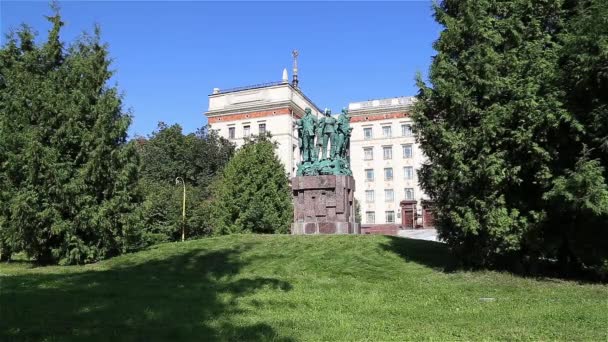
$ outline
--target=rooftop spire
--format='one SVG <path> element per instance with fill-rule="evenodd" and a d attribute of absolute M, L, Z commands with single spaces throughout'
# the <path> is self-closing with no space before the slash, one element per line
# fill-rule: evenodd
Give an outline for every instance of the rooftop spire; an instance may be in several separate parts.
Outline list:
<path fill-rule="evenodd" d="M 298 88 L 298 72 L 297 59 L 299 55 L 299 54 L 298 50 L 294 50 L 292 51 L 293 61 L 293 72 L 292 85 L 296 88 Z"/>

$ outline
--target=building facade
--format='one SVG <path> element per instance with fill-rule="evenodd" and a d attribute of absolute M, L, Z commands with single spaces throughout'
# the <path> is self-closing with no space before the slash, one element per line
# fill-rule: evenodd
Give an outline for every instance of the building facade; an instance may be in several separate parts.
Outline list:
<path fill-rule="evenodd" d="M 409 228 L 423 225 L 422 204 L 427 199 L 418 182 L 417 171 L 424 161 L 424 156 L 417 143 L 412 131 L 412 121 L 409 114 L 414 98 L 410 97 L 391 98 L 350 103 L 348 107 L 351 118 L 351 126 L 353 130 L 351 138 L 351 165 L 357 188 L 355 195 L 360 204 L 362 225 L 393 224 Z"/>
<path fill-rule="evenodd" d="M 425 206 L 426 197 L 419 185 L 416 172 L 424 161 L 424 157 L 412 133 L 412 122 L 408 114 L 414 101 L 412 97 L 393 98 L 350 103 L 348 107 L 353 130 L 351 138 L 351 167 L 356 184 L 355 198 L 360 203 L 362 226 L 385 225 L 407 228 L 428 227 L 432 220 L 428 214 L 429 208 Z M 220 135 L 234 142 L 238 146 L 242 145 L 246 137 L 270 131 L 278 146 L 277 154 L 290 178 L 294 176 L 300 159 L 295 121 L 303 116 L 305 108 L 310 107 L 314 116 L 322 116 L 322 112 L 296 85 L 288 82 L 284 73 L 283 81 L 225 90 L 215 89 L 209 97 L 209 110 L 205 113 L 211 128 L 218 131 Z"/>
<path fill-rule="evenodd" d="M 295 120 L 303 117 L 305 108 L 311 108 L 313 115 L 321 116 L 321 110 L 298 89 L 284 79 L 283 81 L 245 87 L 223 90 L 216 88 L 209 97 L 209 108 L 206 114 L 210 128 L 216 130 L 222 136 L 235 143 L 238 148 L 244 143 L 245 138 L 267 132 L 271 133 L 278 146 L 277 154 L 284 166 L 289 177 L 294 177 L 297 165 L 300 161 L 297 132 L 294 124 Z"/>

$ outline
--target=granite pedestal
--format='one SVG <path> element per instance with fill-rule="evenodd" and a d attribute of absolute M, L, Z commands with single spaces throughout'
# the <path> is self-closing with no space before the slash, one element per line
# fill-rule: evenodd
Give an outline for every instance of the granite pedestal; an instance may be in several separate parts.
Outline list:
<path fill-rule="evenodd" d="M 360 228 L 354 218 L 354 200 L 355 182 L 352 176 L 322 175 L 318 176 L 299 176 L 292 178 L 292 187 L 294 202 L 294 222 L 291 230 L 292 234 L 360 234 Z"/>

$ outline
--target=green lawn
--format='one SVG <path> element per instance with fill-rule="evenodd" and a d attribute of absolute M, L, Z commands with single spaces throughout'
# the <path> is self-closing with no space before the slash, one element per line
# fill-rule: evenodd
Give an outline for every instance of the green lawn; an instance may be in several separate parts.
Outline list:
<path fill-rule="evenodd" d="M 139 253 L 118 257 L 95 265 L 33 268 L 27 263 L 1 264 L 0 269 L 0 340 L 90 341 L 209 340 L 503 340 L 569 340 L 608 341 L 608 286 L 551 279 L 538 280 L 519 277 L 507 273 L 452 271 L 444 244 L 381 236 L 273 236 L 239 235 L 160 245 Z"/>

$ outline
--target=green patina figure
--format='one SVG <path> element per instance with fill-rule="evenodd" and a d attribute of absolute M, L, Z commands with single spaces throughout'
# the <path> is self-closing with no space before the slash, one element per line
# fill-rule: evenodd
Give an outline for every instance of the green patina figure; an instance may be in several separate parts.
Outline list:
<path fill-rule="evenodd" d="M 298 176 L 333 175 L 352 175 L 350 168 L 349 161 L 350 137 L 352 129 L 350 127 L 349 118 L 347 110 L 343 110 L 341 115 L 337 119 L 331 116 L 331 111 L 326 110 L 324 117 L 318 119 L 312 115 L 311 108 L 306 108 L 304 118 L 295 121 L 298 133 L 298 143 L 300 150 L 301 161 L 296 172 Z"/>
<path fill-rule="evenodd" d="M 301 157 L 304 162 L 312 162 L 316 158 L 313 158 L 314 154 L 315 144 L 314 142 L 315 138 L 315 129 L 317 125 L 317 120 L 311 113 L 311 109 L 306 107 L 304 116 L 301 120 L 302 132 L 302 144 Z"/>
<path fill-rule="evenodd" d="M 331 116 L 331 110 L 327 109 L 325 112 L 323 134 L 323 144 L 322 159 L 331 159 L 335 158 L 336 142 L 336 126 L 337 120 Z M 332 146 L 327 146 L 329 142 Z"/>
<path fill-rule="evenodd" d="M 302 121 L 303 120 L 300 119 L 296 120 L 296 128 L 298 135 L 298 147 L 300 156 L 300 160 L 302 160 L 303 156 L 303 128 Z"/>
<path fill-rule="evenodd" d="M 322 159 L 323 143 L 323 133 L 325 122 L 324 117 L 322 117 L 318 119 L 318 124 L 316 130 L 316 134 L 315 155 L 315 160 L 319 160 Z"/>
<path fill-rule="evenodd" d="M 350 150 L 350 138 L 352 130 L 350 126 L 350 118 L 348 114 L 348 110 L 344 108 L 339 116 L 337 120 L 337 143 L 336 154 L 340 157 L 349 159 L 350 156 L 346 153 Z"/>

